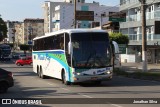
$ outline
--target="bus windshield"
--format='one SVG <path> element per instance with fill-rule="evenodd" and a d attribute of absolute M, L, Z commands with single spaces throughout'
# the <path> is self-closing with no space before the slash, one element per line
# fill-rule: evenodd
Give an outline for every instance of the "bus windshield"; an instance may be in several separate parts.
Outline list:
<path fill-rule="evenodd" d="M 71 35 L 71 39 L 73 47 L 73 58 L 72 56 L 73 63 L 73 67 L 78 68 L 99 68 L 104 67 L 111 66 L 111 49 L 109 41 L 108 33 L 97 33 L 93 32 L 95 33 L 72 33 Z"/>

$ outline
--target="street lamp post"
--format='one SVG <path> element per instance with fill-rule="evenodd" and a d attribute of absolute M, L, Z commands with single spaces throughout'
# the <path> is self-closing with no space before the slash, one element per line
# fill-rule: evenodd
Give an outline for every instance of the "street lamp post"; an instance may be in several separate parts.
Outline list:
<path fill-rule="evenodd" d="M 76 29 L 77 22 L 76 17 L 76 9 L 77 5 L 76 7 L 77 3 L 77 0 L 74 0 L 74 28 Z"/>

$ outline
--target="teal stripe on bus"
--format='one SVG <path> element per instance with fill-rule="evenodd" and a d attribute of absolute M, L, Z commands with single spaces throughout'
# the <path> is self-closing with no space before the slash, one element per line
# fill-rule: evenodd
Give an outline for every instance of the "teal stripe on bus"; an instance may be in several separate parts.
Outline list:
<path fill-rule="evenodd" d="M 47 51 L 43 52 L 33 52 L 33 54 L 37 54 L 39 56 L 43 55 L 44 56 L 50 59 L 51 58 L 55 60 L 62 65 L 65 70 L 68 74 L 68 79 L 71 83 L 71 76 L 70 72 L 71 72 L 67 63 L 61 60 L 60 59 L 53 56 L 55 54 L 64 54 L 64 52 L 62 51 Z"/>

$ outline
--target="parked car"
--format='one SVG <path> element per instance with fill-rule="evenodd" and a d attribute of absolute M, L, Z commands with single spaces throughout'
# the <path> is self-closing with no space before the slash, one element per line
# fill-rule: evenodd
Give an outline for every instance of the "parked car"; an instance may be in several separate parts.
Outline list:
<path fill-rule="evenodd" d="M 21 54 L 20 53 L 19 58 L 25 58 L 26 56 L 26 54 Z"/>
<path fill-rule="evenodd" d="M 19 59 L 19 54 L 15 53 L 13 55 L 12 53 L 12 58 L 15 59 Z"/>
<path fill-rule="evenodd" d="M 14 83 L 13 76 L 12 72 L 7 71 L 0 68 L 0 93 L 4 93 L 7 92 L 8 88 L 14 86 Z"/>
<path fill-rule="evenodd" d="M 15 64 L 18 66 L 19 66 L 22 65 L 20 66 L 27 65 L 32 65 L 32 57 L 21 57 L 20 59 L 16 60 Z"/>

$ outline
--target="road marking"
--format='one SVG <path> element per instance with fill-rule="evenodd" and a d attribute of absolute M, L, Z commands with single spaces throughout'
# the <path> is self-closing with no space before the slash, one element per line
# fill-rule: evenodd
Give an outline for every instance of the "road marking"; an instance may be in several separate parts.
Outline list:
<path fill-rule="evenodd" d="M 86 95 L 80 93 L 76 93 L 78 94 L 85 97 L 89 98 L 93 98 L 93 97 Z"/>
<path fill-rule="evenodd" d="M 86 95 L 80 93 L 76 93 L 78 94 L 85 97 L 89 98 L 93 98 L 93 97 Z M 67 91 L 72 91 L 66 88 L 60 88 Z"/>
<path fill-rule="evenodd" d="M 115 104 L 109 104 L 116 107 L 124 107 L 116 104 Z"/>
<path fill-rule="evenodd" d="M 51 85 L 52 85 L 54 84 L 48 83 L 46 84 Z"/>
<path fill-rule="evenodd" d="M 69 89 L 65 88 L 60 88 L 67 91 L 71 91 Z"/>
<path fill-rule="evenodd" d="M 93 98 L 93 97 L 86 95 L 81 95 L 88 98 Z"/>

